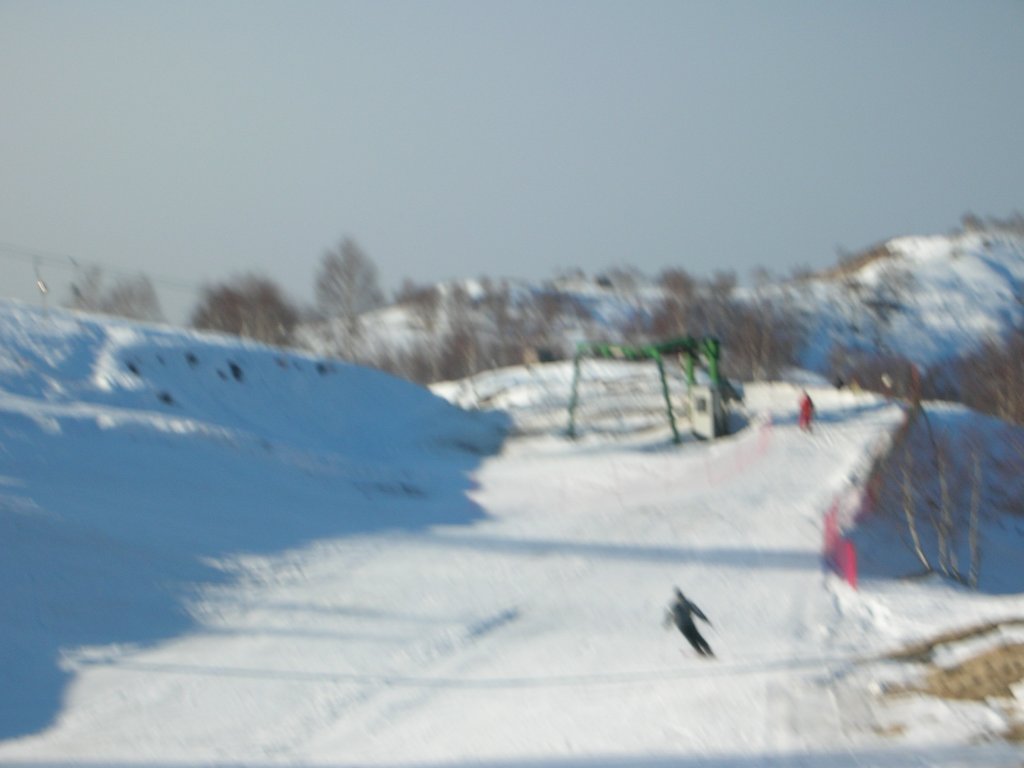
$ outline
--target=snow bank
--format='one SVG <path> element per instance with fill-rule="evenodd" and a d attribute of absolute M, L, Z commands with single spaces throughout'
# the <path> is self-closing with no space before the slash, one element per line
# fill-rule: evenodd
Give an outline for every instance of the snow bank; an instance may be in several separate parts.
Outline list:
<path fill-rule="evenodd" d="M 70 676 L 56 662 L 66 648 L 151 645 L 188 630 L 194 623 L 189 604 L 199 585 L 225 581 L 221 560 L 242 552 L 273 553 L 326 537 L 389 529 L 411 530 L 441 523 L 463 523 L 481 517 L 481 510 L 466 497 L 474 467 L 501 444 L 504 428 L 500 415 L 467 414 L 418 387 L 380 373 L 219 338 L 0 304 L 0 537 L 5 551 L 0 561 L 0 670 L 0 738 L 38 730 L 53 719 Z"/>

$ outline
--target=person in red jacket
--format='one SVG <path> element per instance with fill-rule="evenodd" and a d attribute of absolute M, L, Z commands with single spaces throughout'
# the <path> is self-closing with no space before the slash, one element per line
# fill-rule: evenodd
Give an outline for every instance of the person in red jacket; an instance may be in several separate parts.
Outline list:
<path fill-rule="evenodd" d="M 814 404 L 807 392 L 803 390 L 799 405 L 799 426 L 801 430 L 807 431 L 811 431 L 811 423 L 814 412 Z"/>

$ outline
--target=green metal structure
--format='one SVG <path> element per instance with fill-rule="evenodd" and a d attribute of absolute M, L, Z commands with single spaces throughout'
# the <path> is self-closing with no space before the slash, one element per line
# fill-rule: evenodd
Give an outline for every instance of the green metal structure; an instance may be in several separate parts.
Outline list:
<path fill-rule="evenodd" d="M 668 418 L 672 430 L 674 443 L 679 443 L 681 439 L 679 435 L 664 366 L 664 357 L 677 355 L 684 366 L 689 387 L 696 384 L 695 366 L 698 359 L 703 357 L 713 386 L 718 386 L 720 382 L 719 366 L 720 344 L 717 339 L 706 337 L 700 340 L 690 337 L 683 337 L 655 344 L 638 346 L 585 342 L 578 344 L 574 359 L 574 367 L 569 409 L 568 437 L 573 438 L 577 437 L 575 415 L 579 400 L 578 389 L 582 359 L 586 357 L 632 361 L 653 360 L 657 365 Z"/>

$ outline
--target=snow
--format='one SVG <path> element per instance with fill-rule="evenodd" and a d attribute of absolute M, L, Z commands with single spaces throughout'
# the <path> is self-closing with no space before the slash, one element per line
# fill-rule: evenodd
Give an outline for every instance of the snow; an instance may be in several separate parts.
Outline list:
<path fill-rule="evenodd" d="M 886 255 L 841 278 L 833 276 L 812 280 L 793 290 L 792 299 L 814 331 L 804 354 L 805 366 L 826 371 L 830 353 L 836 345 L 900 356 L 926 369 L 970 353 L 988 341 L 1000 339 L 1012 329 L 1024 326 L 1024 241 L 1018 233 L 978 232 L 950 236 L 900 237 L 885 243 Z"/>
<path fill-rule="evenodd" d="M 0 751 L 1 765 L 690 766 L 991 766 L 1020 764 L 1021 750 L 991 737 L 1010 721 L 990 706 L 954 706 L 918 696 L 887 705 L 876 694 L 886 682 L 910 674 L 880 655 L 956 623 L 1021 616 L 1019 594 L 979 595 L 939 581 L 871 580 L 856 592 L 821 565 L 822 516 L 834 499 L 857 493 L 872 458 L 904 417 L 900 405 L 813 382 L 748 384 L 732 437 L 672 445 L 656 373 L 643 364 L 593 363 L 585 368 L 576 442 L 565 439 L 570 363 L 497 371 L 430 391 L 370 370 L 209 336 L 0 304 Z M 714 622 L 703 630 L 718 658 L 701 660 L 661 620 L 677 584 Z M 818 408 L 814 433 L 795 427 L 800 387 L 808 386 Z"/>

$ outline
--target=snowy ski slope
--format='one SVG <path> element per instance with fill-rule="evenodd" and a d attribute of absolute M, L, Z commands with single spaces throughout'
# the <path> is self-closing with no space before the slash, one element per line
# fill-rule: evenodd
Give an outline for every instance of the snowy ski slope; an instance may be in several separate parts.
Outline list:
<path fill-rule="evenodd" d="M 1 764 L 118 766 L 269 765 L 717 766 L 1014 765 L 1021 754 L 1003 743 L 969 744 L 988 724 L 922 703 L 916 727 L 896 739 L 862 662 L 944 622 L 937 605 L 991 615 L 1019 608 L 1020 598 L 974 599 L 938 583 L 868 585 L 858 593 L 821 567 L 821 517 L 833 499 L 854 493 L 868 463 L 903 416 L 899 406 L 865 395 L 814 388 L 820 418 L 812 435 L 794 425 L 798 388 L 788 384 L 748 385 L 738 433 L 714 443 L 671 444 L 652 372 L 622 363 L 592 370 L 578 442 L 563 438 L 569 366 L 508 370 L 437 388 L 444 397 L 481 411 L 461 410 L 420 388 L 369 371 L 203 336 L 0 305 L 0 530 L 4 555 L 0 568 Z M 715 623 L 705 633 L 718 659 L 700 660 L 661 619 L 678 584 Z"/>

